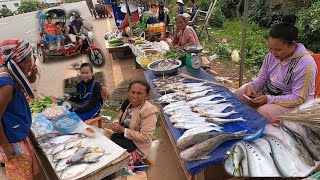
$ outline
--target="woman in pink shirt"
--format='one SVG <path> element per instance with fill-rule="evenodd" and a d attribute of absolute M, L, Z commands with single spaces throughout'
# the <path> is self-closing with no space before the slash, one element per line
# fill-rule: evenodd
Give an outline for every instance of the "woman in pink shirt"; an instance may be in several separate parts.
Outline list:
<path fill-rule="evenodd" d="M 303 44 L 297 43 L 298 29 L 294 26 L 297 18 L 295 15 L 288 15 L 283 18 L 283 22 L 273 27 L 269 33 L 267 40 L 269 48 L 269 52 L 266 56 L 259 73 L 256 79 L 246 84 L 237 90 L 235 93 L 238 97 L 249 105 L 257 109 L 258 112 L 264 116 L 270 121 L 281 115 L 285 114 L 307 101 L 314 98 L 315 86 L 315 78 L 318 70 L 316 64 L 309 51 L 305 48 Z"/>
<path fill-rule="evenodd" d="M 190 46 L 196 45 L 200 45 L 197 35 L 192 27 L 188 26 L 187 23 L 186 17 L 180 14 L 176 17 L 176 30 L 172 41 L 175 47 L 175 48 L 182 49 L 182 51 L 185 47 Z"/>

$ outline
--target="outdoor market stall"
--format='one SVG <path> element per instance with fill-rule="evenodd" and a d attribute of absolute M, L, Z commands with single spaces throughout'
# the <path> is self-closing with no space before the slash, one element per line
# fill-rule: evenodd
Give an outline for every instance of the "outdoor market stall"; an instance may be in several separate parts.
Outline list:
<path fill-rule="evenodd" d="M 223 143 L 215 149 L 212 147 L 213 152 L 209 152 L 207 159 L 201 159 L 201 157 L 197 160 L 187 160 L 182 157 L 181 158 L 183 149 L 179 149 L 177 146 L 180 137 L 184 134 L 185 130 L 176 124 L 172 123 L 172 118 L 165 113 L 167 109 L 165 108 L 167 104 L 161 104 L 160 106 L 162 117 L 162 122 L 164 125 L 183 168 L 188 179 L 192 177 L 196 179 L 199 176 L 203 177 L 204 170 L 212 165 L 217 165 L 222 164 L 225 154 L 236 141 L 233 140 Z M 237 111 L 229 116 L 224 119 L 236 119 L 240 118 L 246 121 L 237 121 L 223 124 L 221 131 L 224 132 L 240 132 L 245 129 L 247 134 L 254 134 L 261 131 L 267 122 L 266 119 L 250 107 L 246 105 L 235 97 L 234 94 L 227 89 L 223 87 L 215 85 L 209 85 L 212 91 L 207 93 L 206 97 L 213 95 L 218 94 L 224 99 L 231 105 L 221 112 L 226 113 L 233 111 Z M 183 73 L 203 80 L 207 80 L 215 82 L 214 78 L 208 74 L 204 70 L 194 71 L 189 71 L 184 67 L 178 69 L 178 75 Z M 153 89 L 160 89 L 155 84 L 156 81 L 162 78 L 162 76 L 155 76 L 150 70 L 146 70 L 144 74 L 146 79 Z M 182 81 L 186 84 L 200 82 L 198 81 L 186 79 Z M 159 92 L 155 93 L 155 98 L 159 99 L 161 96 Z M 183 113 L 188 113 L 187 110 L 183 109 Z M 216 98 L 212 98 L 211 102 L 217 100 Z M 168 77 L 164 77 L 163 79 L 168 79 Z M 212 105 L 212 107 L 216 106 L 218 105 Z M 185 105 L 179 105 L 182 106 L 187 106 Z M 198 149 L 197 151 L 202 151 Z M 167 84 L 171 82 L 167 82 Z M 221 173 L 219 172 L 217 175 Z"/>
<path fill-rule="evenodd" d="M 53 102 L 48 98 L 44 99 L 37 99 L 30 103 L 31 109 L 33 113 L 33 120 L 31 129 L 30 138 L 34 147 L 36 156 L 45 174 L 47 179 L 100 179 L 120 171 L 127 166 L 129 159 L 129 154 L 122 148 L 113 142 L 104 135 L 102 130 L 96 127 L 87 125 L 73 112 L 68 112 L 64 106 L 59 106 L 56 104 L 50 104 Z"/>

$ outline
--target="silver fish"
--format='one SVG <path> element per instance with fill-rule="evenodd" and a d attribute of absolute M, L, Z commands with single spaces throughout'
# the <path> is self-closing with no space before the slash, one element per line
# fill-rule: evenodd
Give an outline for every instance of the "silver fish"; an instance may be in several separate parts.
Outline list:
<path fill-rule="evenodd" d="M 233 114 L 237 113 L 239 113 L 234 110 L 232 110 L 232 111 L 224 113 L 210 112 L 206 111 L 206 112 L 200 114 L 201 116 L 214 118 L 220 118 L 227 117 Z"/>
<path fill-rule="evenodd" d="M 200 105 L 208 105 L 206 106 L 212 105 L 210 106 L 217 105 L 222 103 L 226 103 L 227 101 L 228 100 L 224 98 L 224 99 L 215 100 L 207 101 L 201 101 L 193 102 L 192 104 L 188 104 L 192 107 L 196 107 Z M 190 100 L 189 102 L 191 102 Z"/>
<path fill-rule="evenodd" d="M 229 151 L 225 154 L 227 154 L 226 158 L 224 162 L 224 166 L 225 170 L 229 175 L 233 175 L 234 177 L 233 172 L 234 172 L 233 157 L 233 153 L 232 155 L 230 151 Z"/>
<path fill-rule="evenodd" d="M 210 89 L 212 90 L 206 90 L 194 93 L 188 94 L 186 94 L 186 99 L 189 100 L 205 96 L 208 92 L 212 92 L 214 90 Z"/>
<path fill-rule="evenodd" d="M 76 153 L 68 158 L 67 163 L 68 164 L 74 164 L 79 163 L 79 161 L 83 159 L 84 155 L 90 150 L 88 149 L 90 148 L 87 147 L 79 149 Z"/>
<path fill-rule="evenodd" d="M 243 176 L 243 171 L 241 166 L 241 162 L 244 157 L 244 152 L 240 146 L 236 145 L 233 150 L 232 154 L 233 158 L 233 162 L 234 168 L 233 175 L 236 176 Z"/>
<path fill-rule="evenodd" d="M 80 147 L 81 145 L 82 140 L 81 139 L 77 139 L 73 141 L 71 141 L 66 143 L 65 148 L 65 149 L 69 149 L 75 147 Z"/>
<path fill-rule="evenodd" d="M 210 86 L 202 86 L 200 87 L 191 87 L 180 89 L 183 90 L 185 91 L 183 92 L 190 93 L 194 93 L 199 92 L 209 89 L 213 88 Z"/>
<path fill-rule="evenodd" d="M 204 141 L 205 140 L 212 138 L 222 133 L 216 132 L 203 132 L 201 133 L 195 134 L 182 139 L 178 139 L 177 143 L 177 147 L 181 149 L 185 149 L 193 145 Z"/>
<path fill-rule="evenodd" d="M 181 141 L 179 140 L 187 137 L 196 134 L 204 132 L 207 132 L 215 130 L 215 127 L 209 126 L 207 127 L 198 127 L 186 130 L 182 135 L 177 141 Z"/>
<path fill-rule="evenodd" d="M 272 157 L 271 155 L 272 151 L 271 150 L 270 145 L 267 140 L 260 138 L 256 139 L 256 140 L 248 142 L 240 141 L 241 144 L 245 147 L 246 151 L 246 157 L 247 161 L 244 161 L 243 166 L 248 167 L 249 177 L 281 177 L 276 167 Z"/>
<path fill-rule="evenodd" d="M 76 164 L 78 165 L 73 165 L 66 168 L 62 173 L 60 177 L 62 178 L 60 179 L 68 179 L 73 178 L 81 174 L 88 168 L 89 164 Z"/>
<path fill-rule="evenodd" d="M 183 116 L 181 117 L 172 117 L 172 118 L 170 117 L 169 119 L 171 123 L 177 123 L 182 122 L 180 123 L 187 122 L 206 122 L 206 118 L 198 116 Z"/>
<path fill-rule="evenodd" d="M 201 113 L 202 112 L 206 111 L 219 112 L 223 112 L 226 108 L 231 107 L 232 107 L 234 106 L 230 103 L 222 103 L 217 105 L 199 104 L 195 105 L 197 106 L 191 107 L 192 111 Z"/>
<path fill-rule="evenodd" d="M 310 166 L 309 166 L 300 160 L 299 157 L 300 154 L 295 154 L 286 146 L 282 143 L 282 139 L 279 138 L 274 136 L 266 135 L 264 137 L 270 144 L 270 145 L 272 152 L 272 156 L 274 160 L 276 166 L 279 172 L 282 176 L 283 177 L 302 177 L 307 176 L 304 173 L 310 170 Z"/>
<path fill-rule="evenodd" d="M 76 133 L 68 133 L 56 132 L 54 133 L 50 133 L 37 137 L 36 139 L 38 143 L 43 143 L 48 140 L 55 137 L 65 135 L 72 135 Z"/>
<path fill-rule="evenodd" d="M 242 121 L 243 122 L 248 120 L 246 120 L 241 117 L 240 118 L 230 119 L 214 118 L 206 118 L 206 121 L 209 122 L 221 124 L 236 122 Z"/>
<path fill-rule="evenodd" d="M 195 99 L 187 102 L 188 105 L 193 106 L 197 104 L 206 103 L 210 102 L 212 99 L 216 98 L 221 97 L 221 94 L 213 94 L 211 95 Z"/>
<path fill-rule="evenodd" d="M 206 83 L 201 82 L 203 83 L 184 83 L 184 86 L 188 88 L 193 87 L 200 87 L 204 85 Z"/>
<path fill-rule="evenodd" d="M 245 133 L 248 131 L 239 131 L 241 132 L 233 133 L 222 133 L 216 136 L 205 141 L 195 145 L 191 147 L 186 149 L 180 153 L 180 157 L 185 160 L 189 161 L 200 160 L 204 160 L 210 158 L 208 155 L 218 147 L 224 142 L 235 139 L 240 139 L 247 136 Z"/>
<path fill-rule="evenodd" d="M 289 122 L 282 122 L 282 125 L 285 127 L 296 136 L 300 139 L 314 160 L 319 161 L 320 159 L 320 142 L 317 144 L 314 143 L 313 140 L 316 141 L 317 137 L 316 138 L 314 134 L 308 132 L 308 130 L 302 126 L 298 124 Z M 319 139 L 318 140 L 319 142 Z"/>
<path fill-rule="evenodd" d="M 49 139 L 43 143 L 40 144 L 40 147 L 44 148 L 45 147 L 50 147 L 54 146 L 58 144 L 69 142 L 69 141 L 78 139 L 83 138 L 84 138 L 87 136 L 83 134 L 75 134 L 73 135 L 65 135 L 56 137 Z"/>
<path fill-rule="evenodd" d="M 100 158 L 104 155 L 106 154 L 102 153 L 87 153 L 89 154 L 85 154 L 83 158 L 80 162 L 83 163 L 94 163 L 98 162 Z"/>
<path fill-rule="evenodd" d="M 62 160 L 58 161 L 55 167 L 55 171 L 59 172 L 64 170 L 65 169 L 69 166 L 71 165 L 67 164 L 67 160 L 69 159 L 60 159 Z"/>
<path fill-rule="evenodd" d="M 166 94 L 164 95 L 159 98 L 159 101 L 165 101 L 173 98 L 177 99 L 181 99 L 181 101 L 184 97 L 185 99 L 185 94 L 180 92 L 174 92 L 176 93 L 172 93 Z"/>
<path fill-rule="evenodd" d="M 169 109 L 181 106 L 184 106 L 186 103 L 186 101 L 177 101 L 179 102 L 171 103 L 170 104 L 165 106 L 163 109 L 164 111 Z"/>
<path fill-rule="evenodd" d="M 166 113 L 166 114 L 171 116 L 174 115 L 183 115 L 190 114 L 188 115 L 195 114 L 197 113 L 193 112 L 192 112 L 190 108 L 186 107 L 183 107 L 181 108 L 169 111 L 164 112 Z"/>
<path fill-rule="evenodd" d="M 62 143 L 64 144 L 59 144 L 56 146 L 54 148 L 52 152 L 53 155 L 65 149 L 65 145 L 67 144 Z"/>
<path fill-rule="evenodd" d="M 64 159 L 70 157 L 78 151 L 80 149 L 77 147 L 75 147 L 71 149 L 68 149 L 61 151 L 53 156 L 53 161 L 56 162 L 61 159 Z"/>
<path fill-rule="evenodd" d="M 178 122 L 180 123 L 176 123 L 173 125 L 175 128 L 184 129 L 190 129 L 198 127 L 207 127 L 209 126 L 216 127 L 215 130 L 217 131 L 221 131 L 221 127 L 217 124 L 212 123 L 198 122 Z"/>
<path fill-rule="evenodd" d="M 169 115 L 173 115 L 173 114 L 178 112 L 181 111 L 187 111 L 192 112 L 190 108 L 187 106 L 178 106 L 180 107 L 176 107 L 165 110 L 164 113 Z"/>
<path fill-rule="evenodd" d="M 53 149 L 56 148 L 54 146 L 52 147 L 46 148 L 48 149 L 44 152 L 48 155 L 51 155 L 53 153 Z"/>

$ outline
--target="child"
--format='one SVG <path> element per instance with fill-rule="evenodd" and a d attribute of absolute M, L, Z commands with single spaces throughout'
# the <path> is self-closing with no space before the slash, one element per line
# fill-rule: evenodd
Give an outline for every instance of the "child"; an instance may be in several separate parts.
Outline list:
<path fill-rule="evenodd" d="M 57 49 L 59 50 L 61 46 L 61 42 L 65 39 L 67 38 L 63 35 L 63 28 L 61 26 L 60 22 L 56 22 L 55 25 L 55 38 L 57 45 L 58 48 Z"/>
<path fill-rule="evenodd" d="M 99 114 L 103 101 L 101 94 L 101 89 L 102 89 L 100 84 L 94 80 L 93 73 L 93 68 L 91 64 L 89 63 L 83 63 L 80 68 L 80 76 L 82 80 L 81 82 L 77 84 L 77 92 L 79 94 L 68 99 L 72 102 L 72 111 L 73 111 L 84 121 L 95 117 Z"/>

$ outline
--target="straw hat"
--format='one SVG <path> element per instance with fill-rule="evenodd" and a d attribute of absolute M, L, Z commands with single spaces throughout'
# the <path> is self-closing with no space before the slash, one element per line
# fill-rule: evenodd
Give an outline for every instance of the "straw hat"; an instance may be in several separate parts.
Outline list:
<path fill-rule="evenodd" d="M 128 3 L 130 12 L 133 12 L 138 11 L 138 7 L 132 3 Z M 126 5 L 124 4 L 121 8 L 121 12 L 126 13 L 127 13 Z"/>
<path fill-rule="evenodd" d="M 177 0 L 176 3 L 180 3 L 184 5 L 184 4 L 183 0 Z"/>

